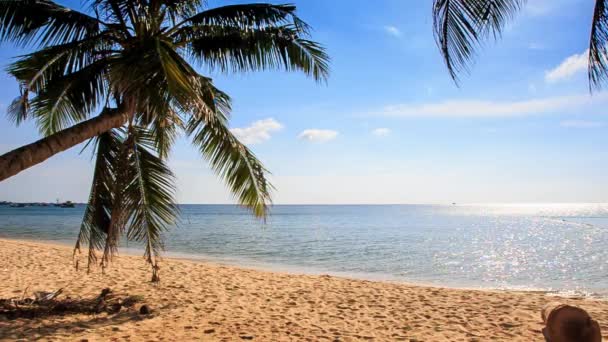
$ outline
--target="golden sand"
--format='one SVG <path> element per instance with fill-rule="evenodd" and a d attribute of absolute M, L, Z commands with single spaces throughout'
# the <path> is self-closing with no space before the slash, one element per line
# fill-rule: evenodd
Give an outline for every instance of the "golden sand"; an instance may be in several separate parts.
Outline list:
<path fill-rule="evenodd" d="M 0 240 L 0 298 L 19 297 L 26 288 L 31 292 L 39 290 L 47 291 L 65 288 L 64 296 L 79 297 L 95 297 L 104 287 L 110 287 L 116 294 L 142 295 L 153 311 L 151 315 L 141 316 L 134 310 L 126 310 L 114 315 L 103 314 L 95 315 L 81 314 L 28 319 L 7 320 L 0 315 L 0 340 L 107 341 L 188 341 L 192 340 L 213 341 L 354 341 L 365 340 L 388 341 L 483 341 L 492 340 L 515 341 L 542 341 L 540 312 L 543 305 L 557 299 L 542 293 L 463 290 L 348 279 L 326 276 L 297 275 L 262 271 L 185 260 L 165 259 L 162 263 L 160 286 L 149 283 L 149 269 L 141 257 L 123 256 L 116 259 L 104 276 L 98 269 L 90 274 L 72 268 L 71 247 L 12 240 Z M 583 299 L 559 299 L 565 303 L 581 306 L 600 322 L 606 339 L 608 331 L 608 302 Z"/>

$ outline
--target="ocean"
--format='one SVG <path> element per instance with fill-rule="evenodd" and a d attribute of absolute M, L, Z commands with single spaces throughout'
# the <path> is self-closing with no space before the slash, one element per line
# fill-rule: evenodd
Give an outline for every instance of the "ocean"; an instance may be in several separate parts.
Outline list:
<path fill-rule="evenodd" d="M 298 273 L 327 274 L 374 280 L 394 281 L 462 288 L 476 288 L 550 291 L 560 294 L 608 297 L 608 204 L 514 204 L 510 205 L 275 205 L 265 223 L 252 217 L 245 209 L 230 205 L 181 205 L 180 222 L 165 234 L 166 256 L 177 257 Z M 74 244 L 84 209 L 84 204 L 75 208 L 39 207 L 13 208 L 0 205 L 0 237 Z M 125 251 L 137 253 L 138 244 L 124 243 Z"/>

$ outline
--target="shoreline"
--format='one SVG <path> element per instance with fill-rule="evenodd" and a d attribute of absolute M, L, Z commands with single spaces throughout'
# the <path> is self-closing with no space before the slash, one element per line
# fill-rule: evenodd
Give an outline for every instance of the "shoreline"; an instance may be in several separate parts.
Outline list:
<path fill-rule="evenodd" d="M 133 341 L 158 340 L 192 340 L 227 341 L 253 338 L 260 341 L 303 340 L 319 341 L 400 340 L 464 341 L 488 339 L 526 341 L 542 340 L 540 313 L 542 306 L 557 299 L 544 293 L 532 292 L 470 290 L 362 280 L 322 275 L 309 275 L 264 271 L 205 262 L 166 258 L 161 263 L 161 284 L 149 284 L 150 270 L 142 258 L 123 254 L 116 258 L 104 274 L 97 268 L 87 275 L 85 270 L 76 271 L 72 265 L 72 249 L 67 246 L 29 241 L 0 239 L 0 298 L 20 297 L 23 291 L 51 291 L 64 287 L 64 296 L 75 298 L 89 298 L 98 294 L 101 289 L 108 287 L 118 294 L 142 296 L 154 313 L 143 318 L 135 312 L 127 311 L 114 315 L 96 315 L 76 314 L 9 321 L 0 317 L 0 340 L 30 339 L 77 340 L 101 341 L 115 339 Z M 561 302 L 581 306 L 599 321 L 605 334 L 608 330 L 608 302 L 593 299 L 559 298 Z"/>
<path fill-rule="evenodd" d="M 542 289 L 524 286 L 520 287 L 514 286 L 501 288 L 497 287 L 469 286 L 452 286 L 430 282 L 412 281 L 388 274 L 342 272 L 317 269 L 313 267 L 277 264 L 266 262 L 259 262 L 245 259 L 216 257 L 208 255 L 165 251 L 162 255 L 161 263 L 166 260 L 200 263 L 218 267 L 232 267 L 247 270 L 298 276 L 298 275 L 313 276 L 329 276 L 342 279 L 378 282 L 428 288 L 474 291 L 530 293 L 537 293 L 558 298 L 589 299 L 608 301 L 608 293 L 604 294 L 589 292 L 556 290 Z M 14 238 L 0 237 L 0 242 L 4 240 L 14 242 L 31 243 L 51 246 L 57 246 L 73 249 L 73 243 L 61 240 L 33 240 Z M 124 247 L 120 247 L 118 256 L 139 257 L 143 256 L 143 249 Z"/>
<path fill-rule="evenodd" d="M 608 301 L 608 296 L 597 293 L 589 293 L 555 290 L 540 289 L 524 287 L 507 287 L 503 288 L 476 286 L 452 286 L 428 282 L 410 281 L 391 275 L 368 273 L 353 273 L 322 270 L 303 266 L 274 264 L 266 262 L 258 262 L 244 259 L 215 257 L 203 254 L 195 254 L 165 251 L 160 262 L 167 260 L 182 261 L 206 264 L 216 266 L 233 267 L 248 270 L 283 274 L 287 275 L 326 276 L 351 280 L 379 282 L 429 288 L 476 291 L 534 293 L 539 293 L 560 298 L 573 298 L 603 300 Z M 4 240 L 8 241 L 65 247 L 73 251 L 73 243 L 65 241 L 16 239 L 0 237 L 0 241 Z M 119 249 L 119 256 L 140 257 L 143 253 L 143 249 L 124 247 Z"/>

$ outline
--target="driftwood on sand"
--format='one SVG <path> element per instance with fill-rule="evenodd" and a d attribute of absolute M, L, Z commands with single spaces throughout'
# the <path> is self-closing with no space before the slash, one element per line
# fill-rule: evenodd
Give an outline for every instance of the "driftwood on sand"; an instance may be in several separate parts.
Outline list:
<path fill-rule="evenodd" d="M 75 298 L 67 297 L 59 299 L 58 297 L 63 293 L 63 287 L 53 292 L 46 292 L 40 291 L 36 292 L 30 297 L 25 297 L 26 289 L 23 295 L 19 298 L 0 299 L 0 314 L 10 320 L 20 318 L 32 319 L 34 318 L 55 315 L 75 314 L 79 313 L 90 314 L 98 314 L 104 312 L 110 314 L 114 314 L 119 312 L 125 308 L 131 308 L 143 299 L 139 296 L 125 296 L 115 295 L 110 288 L 103 289 L 98 296 L 91 298 Z"/>

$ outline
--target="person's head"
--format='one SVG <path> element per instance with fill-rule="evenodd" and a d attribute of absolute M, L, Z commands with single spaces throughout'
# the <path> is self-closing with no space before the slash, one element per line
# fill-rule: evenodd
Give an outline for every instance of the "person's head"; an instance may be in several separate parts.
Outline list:
<path fill-rule="evenodd" d="M 543 319 L 546 326 L 543 330 L 543 334 L 548 342 L 600 342 L 602 338 L 599 325 L 585 310 L 577 307 L 566 305 L 561 305 L 548 310 L 543 310 Z"/>

